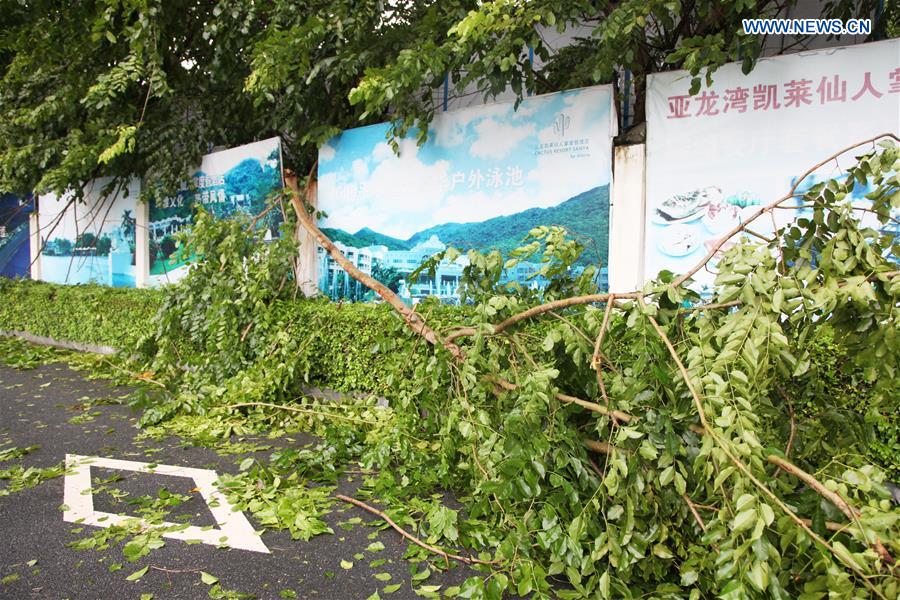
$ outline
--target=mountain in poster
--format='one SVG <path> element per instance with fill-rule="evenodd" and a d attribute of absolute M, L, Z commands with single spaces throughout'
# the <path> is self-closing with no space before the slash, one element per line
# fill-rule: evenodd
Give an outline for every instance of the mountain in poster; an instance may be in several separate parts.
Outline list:
<path fill-rule="evenodd" d="M 348 246 L 357 248 L 381 245 L 385 246 L 390 250 L 407 250 L 411 247 L 408 241 L 398 239 L 374 231 L 369 228 L 365 228 L 361 229 L 354 234 L 347 233 L 344 230 L 331 228 L 322 228 L 322 230 L 333 241 L 340 242 Z"/>
<path fill-rule="evenodd" d="M 472 249 L 483 251 L 495 248 L 506 254 L 518 247 L 531 229 L 543 225 L 560 225 L 565 227 L 585 245 L 586 251 L 578 263 L 585 264 L 595 264 L 599 261 L 605 266 L 608 258 L 609 206 L 609 185 L 593 188 L 552 207 L 546 208 L 534 208 L 510 215 L 492 218 L 481 222 L 463 223 L 445 223 L 419 231 L 406 240 L 401 240 L 364 228 L 352 235 L 340 229 L 322 228 L 323 232 L 334 240 L 353 247 L 364 247 L 374 245 L 385 245 L 390 250 L 407 250 L 435 235 L 446 245 L 465 250 Z"/>

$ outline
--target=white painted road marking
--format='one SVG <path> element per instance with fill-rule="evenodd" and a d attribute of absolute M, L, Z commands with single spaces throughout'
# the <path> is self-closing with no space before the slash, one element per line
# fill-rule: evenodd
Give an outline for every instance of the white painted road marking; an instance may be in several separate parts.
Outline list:
<path fill-rule="evenodd" d="M 216 472 L 211 470 L 167 465 L 159 465 L 107 458 L 67 454 L 64 490 L 64 502 L 66 509 L 63 514 L 64 521 L 81 523 L 101 527 L 139 522 L 152 526 L 138 517 L 94 511 L 90 470 L 91 466 L 110 469 L 182 477 L 193 479 L 198 490 L 206 502 L 219 527 L 210 529 L 165 522 L 154 526 L 167 528 L 176 527 L 180 530 L 162 532 L 163 537 L 184 540 L 197 540 L 207 544 L 265 553 L 270 552 L 242 512 L 235 510 L 224 495 L 215 488 L 214 483 L 218 478 Z"/>

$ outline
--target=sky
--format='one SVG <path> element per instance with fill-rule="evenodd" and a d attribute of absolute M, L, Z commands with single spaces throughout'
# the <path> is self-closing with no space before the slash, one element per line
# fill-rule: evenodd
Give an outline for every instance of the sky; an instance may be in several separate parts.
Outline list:
<path fill-rule="evenodd" d="M 400 156 L 395 155 L 387 141 L 388 123 L 348 130 L 323 145 L 319 154 L 318 208 L 328 214 L 320 225 L 355 232 L 365 227 L 404 240 L 423 229 L 447 222 L 476 222 L 533 208 L 553 206 L 592 188 L 610 183 L 611 136 L 615 135 L 615 119 L 611 112 L 611 88 L 603 86 L 528 98 L 514 111 L 514 103 L 498 103 L 439 114 L 433 123 L 427 143 L 417 148 L 414 132 L 400 143 Z M 553 148 L 540 146 L 544 144 L 558 144 Z"/>

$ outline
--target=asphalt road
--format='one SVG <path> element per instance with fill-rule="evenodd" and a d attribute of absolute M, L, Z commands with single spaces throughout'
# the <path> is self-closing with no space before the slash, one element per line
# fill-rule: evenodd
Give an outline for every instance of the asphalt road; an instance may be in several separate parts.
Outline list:
<path fill-rule="evenodd" d="M 374 518 L 356 507 L 339 505 L 325 518 L 336 534 L 316 536 L 307 542 L 293 540 L 286 531 L 265 531 L 261 537 L 270 554 L 167 539 L 165 545 L 133 563 L 124 560 L 121 543 L 105 551 L 77 550 L 68 545 L 95 532 L 99 527 L 63 521 L 64 477 L 57 477 L 25 490 L 0 497 L 0 599 L 129 599 L 158 600 L 207 598 L 211 587 L 201 581 L 199 570 L 217 576 L 221 588 L 262 598 L 368 599 L 377 590 L 383 599 L 418 598 L 410 574 L 411 564 L 402 558 L 408 544 L 391 530 L 380 531 L 378 538 L 386 548 L 375 556 L 365 551 L 375 527 L 360 525 L 346 532 L 336 524 L 356 515 L 368 523 Z M 97 380 L 91 380 L 59 363 L 25 371 L 0 366 L 0 451 L 10 443 L 18 447 L 41 446 L 19 460 L 0 463 L 0 470 L 15 465 L 48 467 L 62 463 L 69 454 L 215 470 L 218 474 L 239 472 L 238 465 L 246 456 L 220 456 L 211 449 L 189 445 L 178 439 L 136 441 L 136 417 L 127 406 L 112 404 L 83 410 L 84 402 L 123 397 L 128 391 Z M 94 467 L 92 477 L 122 476 L 117 486 L 133 495 L 155 494 L 160 487 L 193 497 L 178 508 L 176 516 L 200 527 L 214 525 L 217 521 L 189 478 Z M 460 565 L 414 585 L 458 585 L 474 573 Z M 124 512 L 96 494 L 94 511 Z M 348 478 L 339 483 L 338 493 L 353 495 L 356 483 Z M 139 581 L 127 581 L 126 576 L 144 567 L 151 567 Z M 385 586 L 403 583 L 395 593 L 384 594 Z M 391 573 L 388 582 L 376 580 L 375 573 Z M 254 529 L 262 529 L 250 513 L 244 513 Z M 372 559 L 386 559 L 385 563 L 374 568 L 369 566 Z M 353 568 L 343 569 L 340 561 L 353 561 Z M 365 560 L 353 560 L 355 553 L 366 553 Z M 119 563 L 124 567 L 111 572 L 108 566 Z M 297 445 L 312 440 L 292 438 Z M 8 484 L 0 479 L 0 491 Z"/>

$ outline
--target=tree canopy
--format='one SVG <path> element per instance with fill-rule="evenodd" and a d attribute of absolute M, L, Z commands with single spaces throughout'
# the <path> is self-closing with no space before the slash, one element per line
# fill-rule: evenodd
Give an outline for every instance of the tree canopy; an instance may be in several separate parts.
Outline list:
<path fill-rule="evenodd" d="M 278 134 L 285 141 L 286 163 L 302 173 L 312 167 L 317 146 L 341 129 L 392 118 L 400 133 L 417 124 L 423 136 L 438 104 L 433 92 L 449 80 L 452 94 L 480 93 L 490 97 L 509 89 L 519 96 L 612 81 L 618 68 L 634 73 L 636 122 L 643 120 L 643 90 L 648 72 L 685 67 L 697 76 L 730 60 L 742 60 L 749 70 L 760 53 L 763 39 L 739 33 L 742 18 L 781 14 L 797 0 L 626 0 L 444 1 L 316 0 L 260 2 L 253 0 L 90 0 L 74 3 L 45 0 L 1 0 L 0 17 L 0 190 L 20 193 L 61 191 L 99 175 L 138 175 L 169 190 L 212 146 L 231 146 Z M 824 5 L 827 17 L 872 16 L 878 0 L 831 0 Z M 547 38 L 564 32 L 571 40 L 559 48 Z M 888 15 L 877 18 L 876 31 L 882 31 L 897 17 Z"/>

